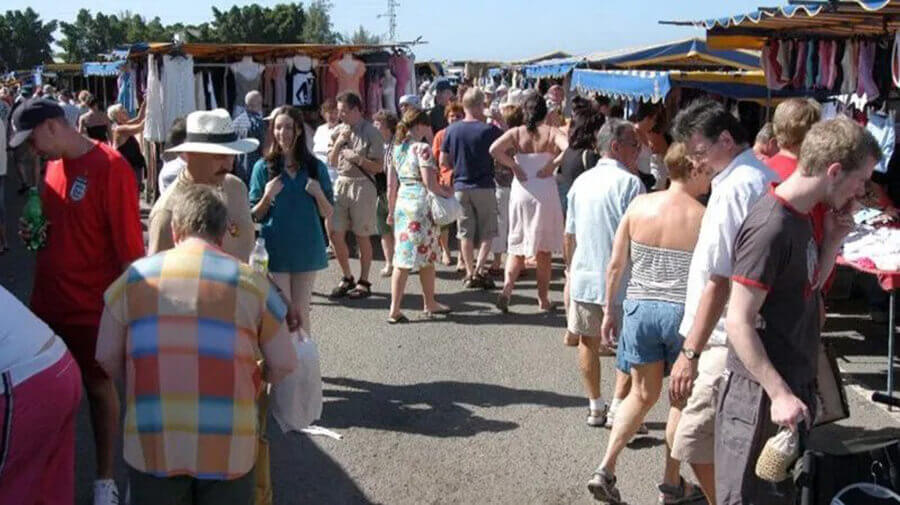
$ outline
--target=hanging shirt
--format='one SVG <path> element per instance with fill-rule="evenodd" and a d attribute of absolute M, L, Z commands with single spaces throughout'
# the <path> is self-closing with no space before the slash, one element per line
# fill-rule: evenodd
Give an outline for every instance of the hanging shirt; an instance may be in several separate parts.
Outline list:
<path fill-rule="evenodd" d="M 144 137 L 154 142 L 161 142 L 165 141 L 167 131 L 163 124 L 165 117 L 163 106 L 163 99 L 162 95 L 163 91 L 155 56 L 151 53 L 148 57 L 148 67 L 146 104 L 146 116 L 144 130 Z"/>
<path fill-rule="evenodd" d="M 252 91 L 259 90 L 261 81 L 261 75 L 265 68 L 264 65 L 253 62 L 252 59 L 248 58 L 233 64 L 229 67 L 234 76 L 236 93 L 233 113 L 232 114 L 233 118 L 239 115 L 244 111 L 244 102 L 246 94 Z"/>
<path fill-rule="evenodd" d="M 183 118 L 197 109 L 193 70 L 194 64 L 192 56 L 180 57 L 173 57 L 166 54 L 163 58 L 163 94 L 162 92 L 164 116 L 162 127 L 164 132 L 163 138 L 158 141 L 163 141 L 168 133 L 174 121 L 179 118 Z"/>
<path fill-rule="evenodd" d="M 337 96 L 348 91 L 355 93 L 363 100 L 362 85 L 362 79 L 365 73 L 365 65 L 360 61 L 351 57 L 349 58 L 343 57 L 332 61 L 329 65 L 329 71 L 337 80 Z"/>
<path fill-rule="evenodd" d="M 314 105 L 314 92 L 315 74 L 311 71 L 295 71 L 292 75 L 292 95 L 291 103 L 295 106 L 305 106 Z"/>

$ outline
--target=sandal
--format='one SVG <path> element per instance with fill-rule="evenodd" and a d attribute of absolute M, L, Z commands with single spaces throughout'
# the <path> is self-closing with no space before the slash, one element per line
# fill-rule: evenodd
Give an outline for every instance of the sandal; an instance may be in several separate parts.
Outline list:
<path fill-rule="evenodd" d="M 409 322 L 409 320 L 405 315 L 401 314 L 399 316 L 393 317 L 389 317 L 387 320 L 388 324 L 392 324 L 391 325 L 407 323 Z"/>
<path fill-rule="evenodd" d="M 698 485 L 688 482 L 681 476 L 679 485 L 675 486 L 668 484 L 662 483 L 657 486 L 660 493 L 658 501 L 658 505 L 674 505 L 692 503 L 706 497 Z"/>
<path fill-rule="evenodd" d="M 427 319 L 434 319 L 438 315 L 447 315 L 453 312 L 450 307 L 445 307 L 432 311 L 425 310 L 422 315 Z"/>
<path fill-rule="evenodd" d="M 354 279 L 351 275 L 350 277 L 343 277 L 340 282 L 338 286 L 331 291 L 329 297 L 333 299 L 342 298 L 346 296 L 353 289 L 356 284 Z"/>
<path fill-rule="evenodd" d="M 348 299 L 362 299 L 371 296 L 371 282 L 363 280 L 359 280 L 354 288 L 348 292 Z"/>

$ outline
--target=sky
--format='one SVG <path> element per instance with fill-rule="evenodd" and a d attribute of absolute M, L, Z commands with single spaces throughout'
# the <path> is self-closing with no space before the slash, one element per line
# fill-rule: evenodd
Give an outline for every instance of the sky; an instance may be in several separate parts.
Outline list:
<path fill-rule="evenodd" d="M 738 0 L 632 0 L 625 2 L 610 0 L 552 0 L 545 2 L 518 0 L 397 0 L 397 39 L 404 41 L 420 38 L 429 43 L 413 48 L 417 60 L 456 60 L 507 61 L 523 59 L 556 50 L 577 54 L 641 46 L 691 37 L 704 37 L 704 31 L 691 27 L 660 25 L 657 20 L 692 20 L 719 17 L 754 11 L 759 5 L 786 4 L 788 1 Z M 0 10 L 33 8 L 45 19 L 73 20 L 81 7 L 110 14 L 128 10 L 150 18 L 159 16 L 165 24 L 180 22 L 192 24 L 212 20 L 211 7 L 222 9 L 254 3 L 238 1 L 216 2 L 201 0 L 91 0 L 3 0 Z M 388 20 L 378 15 L 386 13 L 388 0 L 333 0 L 332 20 L 337 31 L 348 34 L 361 25 L 371 32 L 387 36 Z M 291 0 L 264 0 L 255 3 L 269 6 Z"/>

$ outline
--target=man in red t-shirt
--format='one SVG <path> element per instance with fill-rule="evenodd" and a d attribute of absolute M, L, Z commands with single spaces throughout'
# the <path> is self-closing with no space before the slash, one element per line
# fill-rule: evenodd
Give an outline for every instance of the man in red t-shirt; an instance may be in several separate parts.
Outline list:
<path fill-rule="evenodd" d="M 98 478 L 94 487 L 94 505 L 118 504 L 118 494 L 113 478 L 114 450 L 120 423 L 118 395 L 114 384 L 94 358 L 99 322 L 104 305 L 103 292 L 131 262 L 145 255 L 134 174 L 126 160 L 113 147 L 84 138 L 66 121 L 63 109 L 55 102 L 44 99 L 34 99 L 17 108 L 12 120 L 14 134 L 9 145 L 15 147 L 27 142 L 36 153 L 50 160 L 46 167 L 45 185 L 41 197 L 44 215 L 50 222 L 46 246 L 38 252 L 31 307 L 67 344 L 81 369 L 90 406 L 97 453 Z M 22 236 L 28 236 L 30 232 L 23 223 Z"/>

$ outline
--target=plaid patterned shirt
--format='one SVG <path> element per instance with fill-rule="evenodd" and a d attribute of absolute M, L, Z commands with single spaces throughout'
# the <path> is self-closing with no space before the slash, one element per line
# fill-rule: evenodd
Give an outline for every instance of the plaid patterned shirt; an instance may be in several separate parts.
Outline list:
<path fill-rule="evenodd" d="M 249 267 L 202 240 L 189 239 L 175 248 L 137 261 L 109 287 L 105 295 L 109 317 L 128 331 L 125 341 L 126 409 L 124 424 L 124 456 L 129 465 L 140 471 L 160 477 L 186 475 L 202 479 L 232 479 L 242 476 L 252 469 L 256 459 L 257 437 L 257 398 L 261 377 L 256 361 L 261 346 L 278 334 L 286 314 L 286 307 L 268 281 Z M 101 344 L 112 345 L 101 334 Z"/>

